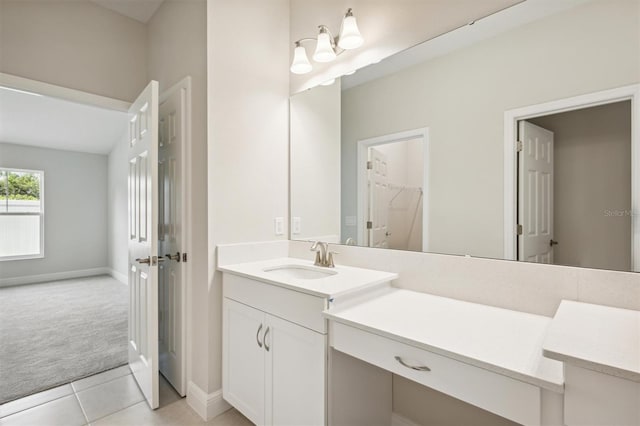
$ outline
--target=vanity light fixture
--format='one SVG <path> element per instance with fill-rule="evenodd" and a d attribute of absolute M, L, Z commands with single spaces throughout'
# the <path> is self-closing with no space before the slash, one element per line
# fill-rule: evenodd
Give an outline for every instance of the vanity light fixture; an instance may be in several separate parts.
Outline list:
<path fill-rule="evenodd" d="M 302 43 L 308 41 L 316 41 L 316 47 L 313 56 L 313 60 L 321 63 L 333 61 L 340 54 L 345 50 L 354 49 L 360 47 L 363 43 L 363 38 L 358 29 L 356 20 L 350 7 L 344 16 L 341 27 L 340 34 L 334 38 L 326 25 L 319 25 L 319 32 L 317 38 L 303 38 L 295 42 L 294 57 L 290 69 L 293 74 L 304 74 L 311 71 L 312 66 L 308 59 L 305 48 Z M 336 48 L 342 49 L 337 53 Z"/>

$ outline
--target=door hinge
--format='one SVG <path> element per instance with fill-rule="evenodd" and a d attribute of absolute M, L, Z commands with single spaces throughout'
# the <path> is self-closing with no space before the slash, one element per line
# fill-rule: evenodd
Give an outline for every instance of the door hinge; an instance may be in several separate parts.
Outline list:
<path fill-rule="evenodd" d="M 516 151 L 519 152 L 523 151 L 523 142 L 521 141 L 517 141 L 516 144 Z"/>
<path fill-rule="evenodd" d="M 367 221 L 366 225 L 367 229 L 371 229 L 373 228 L 373 224 L 372 221 Z"/>
<path fill-rule="evenodd" d="M 517 227 L 517 235 L 522 235 L 523 233 L 523 226 L 520 224 L 518 224 Z"/>
<path fill-rule="evenodd" d="M 187 253 L 183 253 L 182 256 L 182 262 L 187 262 Z"/>
<path fill-rule="evenodd" d="M 373 169 L 373 165 L 372 161 L 367 161 L 366 166 L 367 170 L 371 170 Z"/>

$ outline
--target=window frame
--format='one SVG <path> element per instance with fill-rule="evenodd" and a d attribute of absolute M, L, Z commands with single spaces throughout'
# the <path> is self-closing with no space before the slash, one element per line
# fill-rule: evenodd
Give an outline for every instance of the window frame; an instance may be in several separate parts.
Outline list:
<path fill-rule="evenodd" d="M 0 171 L 5 171 L 9 173 L 13 172 L 38 174 L 40 178 L 40 213 L 26 212 L 0 212 L 0 216 L 40 216 L 40 244 L 39 253 L 34 254 L 7 256 L 0 256 L 0 262 L 6 261 L 40 259 L 45 257 L 45 247 L 44 240 L 45 234 L 44 230 L 45 218 L 45 174 L 44 170 L 24 169 L 0 166 Z"/>

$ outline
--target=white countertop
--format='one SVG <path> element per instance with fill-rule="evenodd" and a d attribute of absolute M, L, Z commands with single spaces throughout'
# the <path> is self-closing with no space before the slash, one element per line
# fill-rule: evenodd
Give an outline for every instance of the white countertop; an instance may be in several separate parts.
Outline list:
<path fill-rule="evenodd" d="M 218 270 L 261 281 L 278 286 L 320 297 L 332 298 L 344 295 L 391 281 L 397 278 L 398 274 L 394 273 L 337 265 L 333 268 L 325 268 L 329 271 L 335 271 L 336 274 L 324 278 L 312 279 L 305 279 L 283 278 L 263 270 L 282 265 L 292 265 L 313 266 L 313 262 L 295 258 L 279 258 L 261 261 L 218 266 Z"/>
<path fill-rule="evenodd" d="M 379 296 L 342 309 L 338 307 L 325 311 L 325 318 L 343 323 L 451 358 L 560 393 L 564 391 L 564 379 L 562 363 L 542 356 L 542 344 L 551 320 L 547 317 L 514 311 L 406 290 L 391 288 Z"/>
<path fill-rule="evenodd" d="M 640 383 L 640 311 L 630 310 L 563 300 L 552 322 L 543 344 L 544 356 L 585 368 L 635 381 Z"/>

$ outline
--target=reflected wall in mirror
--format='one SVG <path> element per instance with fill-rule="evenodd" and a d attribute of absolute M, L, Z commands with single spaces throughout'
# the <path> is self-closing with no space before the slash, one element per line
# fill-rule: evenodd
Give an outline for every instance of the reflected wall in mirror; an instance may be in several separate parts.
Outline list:
<path fill-rule="evenodd" d="M 292 239 L 324 239 L 349 244 L 620 270 L 640 270 L 640 131 L 631 131 L 640 125 L 640 0 L 592 0 L 557 2 L 530 0 L 441 36 L 347 76 L 334 86 L 318 87 L 291 97 L 291 193 Z M 402 139 L 402 135 L 424 140 L 411 148 L 411 139 L 389 144 L 376 142 Z M 320 109 L 312 100 L 323 93 L 325 102 Z M 395 145 L 398 152 L 384 152 Z"/>

